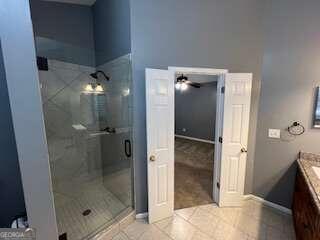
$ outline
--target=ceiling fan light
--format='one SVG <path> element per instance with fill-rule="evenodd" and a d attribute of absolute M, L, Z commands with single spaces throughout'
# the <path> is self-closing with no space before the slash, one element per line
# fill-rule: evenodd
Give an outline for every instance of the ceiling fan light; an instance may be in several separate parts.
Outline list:
<path fill-rule="evenodd" d="M 183 91 L 187 89 L 188 87 L 188 85 L 184 82 L 182 83 L 181 84 L 180 89 Z"/>
<path fill-rule="evenodd" d="M 182 83 L 178 82 L 175 84 L 175 88 L 178 90 L 182 89 L 181 88 L 181 84 Z"/>

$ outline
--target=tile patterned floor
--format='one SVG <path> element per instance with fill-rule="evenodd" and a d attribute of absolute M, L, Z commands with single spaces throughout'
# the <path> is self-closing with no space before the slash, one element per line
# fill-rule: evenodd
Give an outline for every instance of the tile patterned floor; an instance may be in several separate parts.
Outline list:
<path fill-rule="evenodd" d="M 174 217 L 163 220 L 153 224 L 148 224 L 145 219 L 136 220 L 125 228 L 117 235 L 112 240 L 295 240 L 292 220 L 290 215 L 287 215 L 265 206 L 253 200 L 247 200 L 244 204 L 242 208 L 219 208 L 213 204 L 206 205 L 190 208 L 176 210 Z"/>
<path fill-rule="evenodd" d="M 80 184 L 70 181 L 69 183 L 65 183 L 55 189 L 54 194 L 58 229 L 59 235 L 66 232 L 69 240 L 85 239 L 95 232 L 99 231 L 100 228 L 104 228 L 113 223 L 113 219 L 130 207 L 117 198 L 114 194 L 105 187 L 102 178 L 97 178 L 92 181 Z M 82 213 L 88 209 L 92 210 L 90 214 L 85 217 Z"/>

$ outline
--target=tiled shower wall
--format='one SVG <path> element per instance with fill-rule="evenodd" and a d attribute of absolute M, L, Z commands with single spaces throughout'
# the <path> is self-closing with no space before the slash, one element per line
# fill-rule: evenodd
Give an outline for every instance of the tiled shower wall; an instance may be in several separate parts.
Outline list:
<path fill-rule="evenodd" d="M 49 60 L 49 71 L 39 71 L 39 75 L 43 105 L 45 123 L 49 152 L 53 186 L 54 191 L 63 192 L 65 183 L 72 180 L 87 181 L 96 177 L 102 177 L 101 146 L 101 141 L 100 137 L 90 138 L 90 132 L 99 130 L 99 122 L 94 119 L 92 104 L 82 93 L 85 86 L 90 80 L 89 74 L 95 71 L 95 68 L 84 66 L 53 60 Z M 79 129 L 80 124 L 85 128 Z"/>
<path fill-rule="evenodd" d="M 48 60 L 49 66 L 49 71 L 39 71 L 39 75 L 49 153 L 54 198 L 59 234 L 67 233 L 69 239 L 82 239 L 90 236 L 111 223 L 120 213 L 132 210 L 132 187 L 131 168 L 132 158 L 125 155 L 124 140 L 131 140 L 131 114 L 132 110 L 131 99 L 131 67 L 130 54 L 122 57 L 97 68 L 90 67 L 53 60 Z M 98 80 L 104 88 L 104 93 L 89 93 L 85 91 L 86 84 L 97 81 L 89 75 L 98 69 L 103 70 L 110 78 L 110 82 L 100 76 Z M 101 130 L 107 127 L 116 128 L 116 133 L 110 133 Z M 83 211 L 90 210 L 90 216 L 83 216 Z"/>
<path fill-rule="evenodd" d="M 49 60 L 49 71 L 39 71 L 44 114 L 49 152 L 53 186 L 54 191 L 58 193 L 68 193 L 72 187 L 72 183 L 77 182 L 74 187 L 81 187 L 81 183 L 87 182 L 100 177 L 106 188 L 116 196 L 127 206 L 131 206 L 131 196 L 132 182 L 131 175 L 132 157 L 125 156 L 124 141 L 132 139 L 132 118 L 131 65 L 130 53 L 112 61 L 95 68 L 53 60 Z M 110 77 L 110 81 L 99 79 L 105 91 L 102 95 L 83 94 L 83 90 L 88 83 L 94 81 L 89 75 L 97 70 L 102 70 Z M 101 134 L 100 129 L 110 127 L 117 129 L 115 134 Z"/>

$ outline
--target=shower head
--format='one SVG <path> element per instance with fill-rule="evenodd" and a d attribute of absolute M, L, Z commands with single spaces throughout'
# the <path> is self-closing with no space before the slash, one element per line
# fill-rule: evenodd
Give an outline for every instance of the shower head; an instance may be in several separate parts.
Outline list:
<path fill-rule="evenodd" d="M 110 79 L 103 71 L 99 70 L 95 72 L 90 74 L 91 77 L 95 79 L 98 79 L 98 74 L 101 74 L 108 82 Z"/>

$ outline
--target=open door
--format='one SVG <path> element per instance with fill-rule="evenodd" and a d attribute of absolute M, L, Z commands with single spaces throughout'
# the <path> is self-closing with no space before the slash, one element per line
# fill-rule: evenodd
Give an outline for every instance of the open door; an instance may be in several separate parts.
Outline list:
<path fill-rule="evenodd" d="M 146 69 L 146 102 L 147 134 L 148 174 L 148 202 L 149 224 L 171 216 L 172 216 L 174 211 L 174 82 L 170 74 L 171 72 L 167 70 L 150 69 Z"/>
<path fill-rule="evenodd" d="M 252 78 L 252 73 L 225 73 L 224 107 L 223 114 L 222 139 L 220 180 L 219 206 L 240 206 L 242 203 L 244 191 L 245 176 L 247 153 L 247 148 L 249 125 L 250 105 Z"/>

